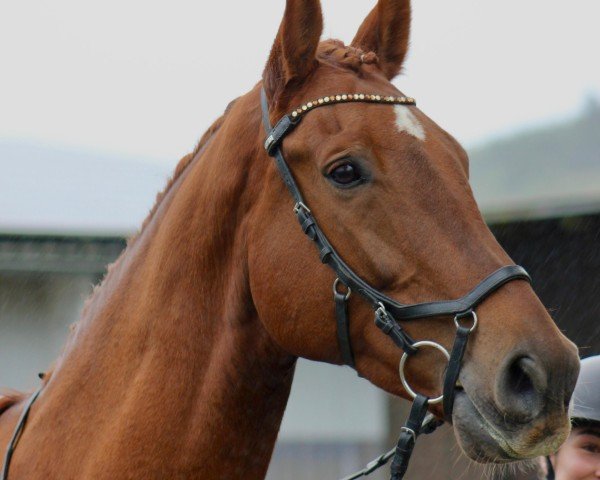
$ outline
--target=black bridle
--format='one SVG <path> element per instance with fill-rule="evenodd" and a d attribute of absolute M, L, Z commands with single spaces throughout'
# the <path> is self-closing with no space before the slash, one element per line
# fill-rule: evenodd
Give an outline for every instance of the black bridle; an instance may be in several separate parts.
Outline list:
<path fill-rule="evenodd" d="M 328 96 L 307 103 L 283 118 L 272 128 L 270 122 L 268 105 L 265 92 L 261 89 L 261 102 L 264 126 L 268 136 L 264 146 L 268 154 L 274 157 L 279 172 L 295 203 L 293 210 L 304 232 L 317 246 L 321 261 L 333 269 L 337 276 L 333 285 L 338 343 L 344 362 L 356 369 L 349 332 L 349 320 L 347 304 L 351 291 L 359 294 L 373 307 L 375 314 L 375 324 L 399 347 L 404 351 L 400 364 L 400 378 L 405 389 L 413 398 L 412 408 L 395 448 L 375 459 L 364 469 L 342 479 L 352 480 L 368 475 L 385 464 L 393 457 L 391 468 L 391 480 L 400 480 L 404 477 L 418 434 L 430 433 L 442 423 L 431 414 L 427 414 L 429 404 L 443 402 L 445 419 L 451 419 L 456 384 L 469 335 L 477 326 L 475 307 L 493 292 L 509 281 L 516 280 L 532 281 L 526 271 L 520 266 L 505 266 L 488 276 L 464 297 L 452 300 L 407 305 L 397 302 L 371 286 L 354 273 L 345 263 L 327 239 L 306 204 L 281 151 L 281 144 L 286 135 L 296 127 L 306 113 L 318 107 L 340 103 L 359 102 L 399 105 L 415 105 L 413 98 L 354 93 Z M 407 358 L 426 346 L 440 350 L 448 359 L 442 395 L 433 399 L 413 391 L 404 376 L 404 366 Z M 457 329 L 454 344 L 450 354 L 443 346 L 431 341 L 414 341 L 397 321 L 452 315 Z M 0 480 L 7 480 L 11 459 L 33 404 L 42 390 L 43 385 L 30 397 L 18 421 L 6 452 Z M 471 323 L 465 326 L 461 322 L 466 318 L 471 318 Z M 339 284 L 343 284 L 347 290 L 343 293 L 338 290 Z"/>
<path fill-rule="evenodd" d="M 355 369 L 355 362 L 350 339 L 347 301 L 351 293 L 357 292 L 370 304 L 375 313 L 375 324 L 399 347 L 404 351 L 400 365 L 400 375 L 404 387 L 413 398 L 413 405 L 395 449 L 377 458 L 363 470 L 343 480 L 349 480 L 365 476 L 386 463 L 392 456 L 391 475 L 392 480 L 399 480 L 403 478 L 417 438 L 420 433 L 430 433 L 441 423 L 430 415 L 426 418 L 429 404 L 443 402 L 445 419 L 451 419 L 456 385 L 469 336 L 477 326 L 476 306 L 505 283 L 515 280 L 532 281 L 524 268 L 515 265 L 502 267 L 487 277 L 465 296 L 459 299 L 406 305 L 396 301 L 371 286 L 358 276 L 342 259 L 323 233 L 303 198 L 281 150 L 282 141 L 300 122 L 308 112 L 320 107 L 334 104 L 356 102 L 415 106 L 413 98 L 356 93 L 331 95 L 308 102 L 284 117 L 273 128 L 270 122 L 268 103 L 264 89 L 261 89 L 261 102 L 263 122 L 267 135 L 265 146 L 267 153 L 274 158 L 279 172 L 294 201 L 294 212 L 303 231 L 316 245 L 322 263 L 327 264 L 337 276 L 333 286 L 338 343 L 344 362 Z M 424 346 L 433 347 L 443 352 L 448 360 L 442 394 L 434 400 L 413 391 L 404 376 L 404 366 L 407 358 Z M 427 341 L 415 342 L 397 321 L 425 318 L 436 316 L 454 316 L 457 332 L 451 353 L 438 343 Z M 340 283 L 346 288 L 345 292 L 338 291 Z M 463 325 L 464 319 L 470 319 L 469 325 Z"/>

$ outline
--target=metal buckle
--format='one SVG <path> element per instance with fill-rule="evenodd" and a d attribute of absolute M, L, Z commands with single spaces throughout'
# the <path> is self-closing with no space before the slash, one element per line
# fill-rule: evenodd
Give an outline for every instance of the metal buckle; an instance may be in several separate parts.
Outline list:
<path fill-rule="evenodd" d="M 301 209 L 305 211 L 306 213 L 311 214 L 311 210 L 303 203 L 301 202 L 297 202 L 294 207 L 293 210 L 296 215 L 298 215 L 298 214 Z"/>
<path fill-rule="evenodd" d="M 378 302 L 379 306 L 375 311 L 375 323 L 377 327 L 381 329 L 383 333 L 388 334 L 395 327 L 389 316 L 382 302 Z"/>
<path fill-rule="evenodd" d="M 469 330 L 469 334 L 473 332 L 476 328 L 478 323 L 478 319 L 477 315 L 474 310 L 469 310 L 469 311 L 457 314 L 454 318 L 454 322 L 457 328 L 457 329 L 461 327 L 462 326 L 459 321 L 460 320 L 469 316 L 472 316 L 473 322 L 473 323 Z"/>
<path fill-rule="evenodd" d="M 378 302 L 379 307 L 375 310 L 375 314 L 389 321 L 389 317 L 384 305 L 382 302 Z"/>
<path fill-rule="evenodd" d="M 339 278 L 335 278 L 333 285 L 333 290 L 334 296 L 337 294 L 341 294 L 337 289 L 337 287 L 340 283 L 346 287 L 347 291 L 344 298 L 347 301 L 350 297 L 352 292 L 350 287 L 341 282 Z"/>
<path fill-rule="evenodd" d="M 400 378 L 403 386 L 408 394 L 414 399 L 417 397 L 417 393 L 411 388 L 406 379 L 404 370 L 405 368 L 406 361 L 409 356 L 407 353 L 404 353 L 400 360 L 399 369 Z M 448 351 L 441 345 L 435 342 L 429 341 L 420 341 L 413 344 L 413 347 L 418 348 L 427 346 L 435 348 L 439 351 L 445 356 L 448 361 L 450 360 L 450 355 Z M 443 394 L 439 396 L 429 400 L 429 404 L 435 404 L 440 403 L 443 399 Z"/>

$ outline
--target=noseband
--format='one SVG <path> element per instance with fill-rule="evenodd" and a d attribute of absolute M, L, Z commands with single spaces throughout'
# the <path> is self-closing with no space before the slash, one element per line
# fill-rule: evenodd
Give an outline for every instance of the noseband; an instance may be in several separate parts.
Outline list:
<path fill-rule="evenodd" d="M 356 102 L 395 105 L 416 106 L 414 98 L 355 93 L 326 96 L 306 103 L 284 117 L 273 127 L 270 123 L 268 102 L 263 88 L 261 92 L 262 117 L 267 136 L 264 146 L 268 154 L 273 157 L 279 172 L 295 203 L 293 210 L 305 234 L 316 244 L 321 262 L 327 265 L 337 274 L 333 286 L 338 343 L 344 363 L 356 369 L 349 332 L 349 321 L 347 303 L 351 293 L 357 292 L 373 307 L 376 326 L 389 336 L 394 343 L 403 350 L 399 371 L 403 387 L 413 399 L 413 405 L 395 449 L 381 456 L 372 462 L 363 470 L 343 479 L 350 480 L 367 475 L 384 464 L 393 456 L 391 467 L 391 480 L 399 480 L 403 478 L 418 435 L 432 432 L 440 423 L 431 414 L 426 418 L 429 404 L 443 402 L 444 415 L 447 420 L 451 420 L 456 385 L 469 336 L 477 327 L 476 306 L 505 283 L 515 280 L 532 281 L 523 267 L 513 265 L 500 268 L 482 281 L 466 295 L 458 299 L 406 305 L 398 302 L 371 286 L 357 275 L 342 259 L 323 233 L 302 195 L 281 150 L 282 141 L 301 121 L 308 112 L 327 105 Z M 407 359 L 422 347 L 432 347 L 441 351 L 448 360 L 442 394 L 435 398 L 429 398 L 413 390 L 405 379 L 404 368 Z M 398 322 L 437 316 L 453 316 L 457 331 L 453 347 L 450 353 L 439 343 L 428 341 L 414 341 Z M 345 291 L 339 292 L 343 284 Z"/>

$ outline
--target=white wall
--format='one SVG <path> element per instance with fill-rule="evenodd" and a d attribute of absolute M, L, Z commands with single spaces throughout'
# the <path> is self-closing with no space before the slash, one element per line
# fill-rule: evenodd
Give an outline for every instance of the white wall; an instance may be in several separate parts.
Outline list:
<path fill-rule="evenodd" d="M 6 387 L 25 390 L 35 388 L 39 382 L 37 373 L 45 370 L 58 355 L 67 337 L 69 325 L 76 320 L 94 281 L 93 275 L 44 274 L 11 274 L 1 273 L 0 278 L 0 388 Z"/>

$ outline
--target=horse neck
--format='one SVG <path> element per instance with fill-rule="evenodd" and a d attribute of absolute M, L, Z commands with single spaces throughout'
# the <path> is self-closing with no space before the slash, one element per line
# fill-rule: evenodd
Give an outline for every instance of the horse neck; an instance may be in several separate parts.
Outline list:
<path fill-rule="evenodd" d="M 66 428 L 72 441 L 65 453 L 77 464 L 93 451 L 122 474 L 136 464 L 140 470 L 130 471 L 137 478 L 155 478 L 158 471 L 173 479 L 173 467 L 179 472 L 212 472 L 207 478 L 238 478 L 243 471 L 245 478 L 262 478 L 266 471 L 286 403 L 293 374 L 294 359 L 279 349 L 265 332 L 254 309 L 248 283 L 244 225 L 258 190 L 263 158 L 257 158 L 259 129 L 258 96 L 255 92 L 238 100 L 220 127 L 168 191 L 148 223 L 109 272 L 104 282 L 91 298 L 40 400 L 39 413 L 33 417 L 31 428 L 46 429 L 53 411 L 62 413 L 61 427 L 40 436 L 60 438 Z M 86 445 L 86 453 L 78 459 L 78 444 Z M 140 458 L 131 459 L 133 443 Z M 94 471 L 88 471 L 88 478 L 97 478 Z M 87 435 L 94 431 L 92 446 Z"/>

